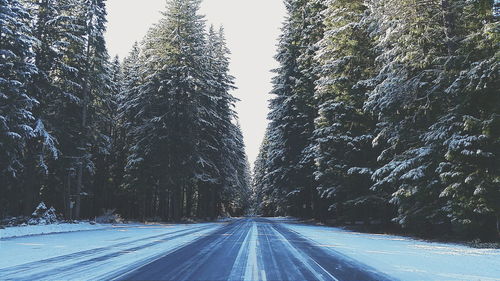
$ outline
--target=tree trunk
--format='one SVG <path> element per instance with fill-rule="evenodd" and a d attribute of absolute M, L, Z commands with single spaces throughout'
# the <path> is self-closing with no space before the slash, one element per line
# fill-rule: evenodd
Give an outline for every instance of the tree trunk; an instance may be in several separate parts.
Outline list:
<path fill-rule="evenodd" d="M 83 184 L 83 162 L 86 155 L 87 136 L 88 132 L 87 127 L 88 112 L 88 108 L 90 101 L 90 71 L 91 67 L 90 63 L 91 59 L 91 42 L 87 40 L 86 47 L 86 54 L 87 62 L 86 60 L 85 70 L 83 74 L 83 103 L 82 108 L 81 133 L 81 137 L 79 161 L 77 173 L 77 182 L 75 198 L 76 198 L 75 207 L 75 219 L 80 219 L 81 199 L 81 195 Z M 92 36 L 90 28 L 87 30 L 87 34 L 90 38 Z"/>
<path fill-rule="evenodd" d="M 25 186 L 23 202 L 24 204 L 24 215 L 26 216 L 30 216 L 35 208 L 35 204 L 37 204 L 35 197 L 36 197 L 36 187 L 35 189 L 36 182 L 34 178 L 35 176 L 35 172 L 30 162 L 27 169 Z"/>
<path fill-rule="evenodd" d="M 496 218 L 496 223 L 497 233 L 498 237 L 496 238 L 500 238 L 500 215 L 497 215 Z"/>
<path fill-rule="evenodd" d="M 446 38 L 446 44 L 448 52 L 448 55 L 452 55 L 455 53 L 456 49 L 456 44 L 454 36 L 454 16 L 451 9 L 452 9 L 449 0 L 441 0 L 441 6 L 443 14 L 443 20 L 444 30 Z"/>
<path fill-rule="evenodd" d="M 204 195 L 204 187 L 202 186 L 198 186 L 197 211 L 197 216 L 198 218 L 202 218 L 205 210 L 204 205 L 205 196 Z"/>
<path fill-rule="evenodd" d="M 66 189 L 64 198 L 65 214 L 66 219 L 71 220 L 72 218 L 71 198 L 71 170 L 68 170 L 67 181 L 67 187 Z"/>
<path fill-rule="evenodd" d="M 75 200 L 75 219 L 80 219 L 81 200 L 81 196 L 83 184 L 83 167 L 84 163 L 83 163 L 85 156 L 86 152 L 85 145 L 86 147 L 87 124 L 88 107 L 89 99 L 89 93 L 88 82 L 85 82 L 83 93 L 84 93 L 84 102 L 82 112 L 82 136 L 80 145 L 81 153 L 79 157 L 79 161 L 77 169 L 77 178 Z"/>
<path fill-rule="evenodd" d="M 180 209 L 181 207 L 180 215 L 181 213 L 181 218 L 184 218 L 185 216 L 186 211 L 185 198 L 185 189 L 183 189 L 181 195 L 182 199 L 181 197 L 181 202 Z"/>
<path fill-rule="evenodd" d="M 193 196 L 192 187 L 188 187 L 186 190 L 186 217 L 192 217 L 192 204 Z"/>
<path fill-rule="evenodd" d="M 165 210 L 165 217 L 167 221 L 170 219 L 171 214 L 170 210 L 172 209 L 170 208 L 171 202 L 171 198 L 170 193 L 171 193 L 169 189 L 168 188 L 166 192 L 165 205 L 166 203 Z"/>
<path fill-rule="evenodd" d="M 174 205 L 173 190 L 169 190 L 169 220 L 173 220 L 174 210 Z"/>
<path fill-rule="evenodd" d="M 83 166 L 82 159 L 81 159 L 77 169 L 77 180 L 75 196 L 74 216 L 75 220 L 80 218 L 81 200 L 82 184 L 83 178 Z"/>
<path fill-rule="evenodd" d="M 176 221 L 180 221 L 182 209 L 181 206 L 181 187 L 176 187 L 173 192 L 173 220 Z"/>
<path fill-rule="evenodd" d="M 211 187 L 210 194 L 210 219 L 214 220 L 216 218 L 217 214 L 217 198 L 216 191 L 214 187 Z"/>

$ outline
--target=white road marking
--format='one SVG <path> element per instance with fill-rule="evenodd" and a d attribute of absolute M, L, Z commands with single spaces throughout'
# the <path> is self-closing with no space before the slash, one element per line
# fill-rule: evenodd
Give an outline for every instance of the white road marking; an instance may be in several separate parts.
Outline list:
<path fill-rule="evenodd" d="M 233 265 L 233 266 L 232 270 L 228 278 L 228 280 L 239 280 L 242 278 L 241 273 L 244 269 L 246 265 L 245 263 L 246 261 L 244 255 L 245 248 L 246 249 L 248 249 L 249 240 L 251 233 L 251 231 L 247 231 L 245 238 L 241 244 L 238 254 Z"/>
<path fill-rule="evenodd" d="M 257 238 L 258 230 L 255 221 L 252 221 L 252 225 L 250 233 L 249 246 L 249 251 L 246 268 L 244 279 L 245 280 L 261 280 L 259 274 L 257 259 Z"/>
<path fill-rule="evenodd" d="M 262 281 L 267 281 L 267 277 L 265 271 L 266 270 L 261 270 L 261 276 L 262 280 L 261 278 Z"/>

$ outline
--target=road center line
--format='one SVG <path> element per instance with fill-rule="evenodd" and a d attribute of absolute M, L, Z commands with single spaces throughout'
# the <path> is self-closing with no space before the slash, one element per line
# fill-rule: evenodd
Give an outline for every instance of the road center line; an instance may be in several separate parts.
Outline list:
<path fill-rule="evenodd" d="M 245 263 L 246 261 L 244 258 L 245 252 L 247 252 L 248 248 L 249 247 L 247 247 L 250 235 L 250 231 L 247 231 L 244 239 L 241 243 L 239 251 L 234 263 L 233 266 L 232 270 L 228 278 L 228 280 L 240 280 L 242 277 L 242 273 L 246 265 Z M 246 225 L 248 223 L 245 223 L 245 227 Z"/>
<path fill-rule="evenodd" d="M 244 280 L 261 280 L 259 273 L 257 259 L 257 248 L 258 230 L 255 221 L 252 221 L 252 225 L 251 227 L 248 247 L 249 251 L 248 256 L 246 269 L 245 273 Z"/>

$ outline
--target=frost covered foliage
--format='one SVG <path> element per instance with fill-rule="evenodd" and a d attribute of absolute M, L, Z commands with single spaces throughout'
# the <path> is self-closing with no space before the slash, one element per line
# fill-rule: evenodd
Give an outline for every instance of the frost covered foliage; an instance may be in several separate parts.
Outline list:
<path fill-rule="evenodd" d="M 145 39 L 134 47 L 129 57 L 122 61 L 118 58 L 110 59 L 105 45 L 106 17 L 106 0 L 1 0 L 0 7 L 0 179 L 0 217 L 29 215 L 38 202 L 44 201 L 62 211 L 67 219 L 89 218 L 98 216 L 101 210 L 115 209 L 129 218 L 159 218 L 168 220 L 192 217 L 214 218 L 220 215 L 241 215 L 248 204 L 250 175 L 241 132 L 234 107 L 237 99 L 230 94 L 234 78 L 229 75 L 229 53 L 222 28 L 206 30 L 203 17 L 198 14 L 199 1 L 172 0 L 167 2 L 166 12 L 160 22 L 152 27 Z"/>
<path fill-rule="evenodd" d="M 359 83 L 373 72 L 373 61 L 374 57 L 371 47 L 371 40 L 366 29 L 365 23 L 361 21 L 367 8 L 363 1 L 336 1 L 327 1 L 327 7 L 323 12 L 326 29 L 323 37 L 317 44 L 316 60 L 319 65 L 319 78 L 316 82 L 315 98 L 318 103 L 318 110 L 319 116 L 315 121 L 314 144 L 316 148 L 316 156 L 317 170 L 315 174 L 320 194 L 330 213 L 336 217 L 338 221 L 373 219 L 380 215 L 380 197 L 370 190 L 371 182 L 370 177 L 374 168 L 376 150 L 372 148 L 371 143 L 373 138 L 372 131 L 374 124 L 372 117 L 363 112 L 363 103 L 366 98 L 364 86 Z"/>
<path fill-rule="evenodd" d="M 441 192 L 441 197 L 446 198 L 451 220 L 459 227 L 464 229 L 468 234 L 473 233 L 479 228 L 489 231 L 494 232 L 496 222 L 496 231 L 500 233 L 499 219 L 500 215 L 500 119 L 500 66 L 499 62 L 500 54 L 498 47 L 500 39 L 499 32 L 500 26 L 498 21 L 485 20 L 485 16 L 489 11 L 489 7 L 479 2 L 471 2 L 464 6 L 464 10 L 468 16 L 462 19 L 463 23 L 463 40 L 456 52 L 463 57 L 463 64 L 460 72 L 446 91 L 456 103 L 451 107 L 449 115 L 453 120 L 451 133 L 444 142 L 446 151 L 445 160 L 440 165 L 438 170 L 445 185 L 445 189 Z M 474 10 L 478 13 L 469 13 Z"/>
<path fill-rule="evenodd" d="M 95 222 L 98 223 L 123 223 L 123 220 L 120 215 L 115 213 L 116 210 L 114 209 L 110 209 L 112 210 L 104 210 L 103 214 L 95 218 Z"/>
<path fill-rule="evenodd" d="M 39 135 L 44 134 L 44 130 L 36 122 L 36 116 L 34 116 L 34 109 L 38 103 L 35 97 L 29 90 L 29 85 L 38 70 L 33 63 L 33 49 L 36 41 L 29 26 L 32 18 L 27 9 L 18 0 L 1 0 L 0 5 L 0 183 L 0 215 L 16 203 L 16 199 L 23 191 L 22 186 L 23 176 L 29 169 L 25 157 L 30 143 Z M 28 206 L 26 215 L 32 210 L 33 206 Z"/>
<path fill-rule="evenodd" d="M 22 1 L 22 6 L 31 20 L 18 19 L 19 23 L 27 22 L 26 28 L 35 39 L 29 49 L 29 57 L 23 60 L 30 63 L 37 69 L 23 85 L 31 96 L 36 98 L 36 103 L 31 107 L 33 130 L 31 137 L 24 147 L 22 162 L 25 168 L 14 188 L 18 188 L 21 210 L 16 210 L 13 204 L 11 212 L 16 213 L 22 212 L 26 214 L 41 198 L 56 203 L 69 216 L 80 218 L 81 195 L 89 191 L 88 187 L 92 182 L 90 178 L 95 171 L 95 157 L 98 153 L 90 153 L 96 147 L 102 147 L 104 140 L 108 139 L 108 133 L 98 128 L 99 118 L 98 110 L 105 102 L 101 94 L 107 92 L 108 78 L 107 70 L 108 60 L 103 34 L 105 29 L 105 1 L 97 0 L 82 1 L 66 0 L 57 1 L 51 0 L 42 1 Z M 72 197 L 75 202 L 74 214 L 70 214 L 70 203 Z M 2 9 L 17 6 L 7 3 Z M 12 33 L 20 36 L 24 34 L 22 30 Z M 15 194 L 9 196 L 15 198 Z"/>
<path fill-rule="evenodd" d="M 369 83 L 374 83 L 373 90 L 369 91 L 365 107 L 366 111 L 377 117 L 377 136 L 373 144 L 382 150 L 377 160 L 382 166 L 373 174 L 373 190 L 391 193 L 390 202 L 398 207 L 397 216 L 392 220 L 405 227 L 423 234 L 432 230 L 426 228 L 430 224 L 440 225 L 446 221 L 441 212 L 442 200 L 436 199 L 442 187 L 439 181 L 439 175 L 434 171 L 442 156 L 439 143 L 421 141 L 429 128 L 438 116 L 439 107 L 446 101 L 442 92 L 447 82 L 442 63 L 446 62 L 450 50 L 446 48 L 447 44 L 446 20 L 444 2 L 440 1 L 371 1 L 369 20 L 378 27 L 373 30 L 377 52 L 376 65 L 379 70 Z M 436 12 L 440 13 L 442 17 L 435 17 Z"/>
<path fill-rule="evenodd" d="M 32 17 L 18 0 L 1 0 L 0 5 L 0 21 L 1 25 L 0 38 L 0 175 L 2 179 L 17 178 L 23 169 L 22 156 L 28 140 L 35 135 L 34 124 L 34 118 L 31 111 L 37 102 L 27 90 L 27 85 L 31 78 L 37 71 L 36 66 L 29 60 L 33 55 L 32 50 L 35 42 L 28 25 Z M 2 186 L 8 183 L 2 180 Z"/>
<path fill-rule="evenodd" d="M 229 92 L 233 87 L 233 78 L 228 73 L 229 63 L 223 30 L 206 29 L 202 16 L 198 15 L 199 1 L 172 0 L 167 2 L 167 10 L 160 22 L 152 27 L 142 44 L 142 49 L 136 46 L 124 65 L 124 75 L 123 104 L 119 107 L 127 129 L 127 157 L 122 187 L 138 198 L 139 213 L 133 212 L 136 216 L 178 220 L 183 217 L 206 217 L 214 218 L 223 213 L 241 214 L 249 197 L 249 172 L 241 133 L 234 108 L 236 100 Z"/>
<path fill-rule="evenodd" d="M 377 43 L 379 55 L 375 61 L 381 71 L 369 83 L 375 83 L 364 108 L 378 117 L 378 135 L 373 145 L 380 145 L 383 150 L 378 159 L 382 166 L 372 175 L 375 182 L 373 189 L 392 192 L 390 202 L 398 208 L 394 221 L 414 232 L 426 234 L 449 232 L 467 237 L 478 236 L 495 238 L 495 226 L 499 209 L 483 207 L 485 197 L 474 200 L 472 195 L 463 202 L 454 190 L 460 190 L 465 194 L 481 196 L 471 185 L 465 188 L 474 171 L 485 171 L 474 178 L 490 187 L 488 196 L 489 206 L 500 206 L 498 194 L 500 187 L 488 172 L 497 173 L 494 163 L 499 161 L 497 153 L 488 151 L 488 146 L 495 142 L 495 136 L 484 142 L 482 129 L 472 129 L 471 119 L 479 118 L 491 124 L 498 111 L 498 60 L 498 31 L 491 31 L 499 26 L 491 17 L 491 3 L 487 1 L 426 1 L 408 2 L 372 1 L 370 20 L 375 20 L 374 34 Z M 466 172 L 461 177 L 459 171 L 471 165 L 482 157 L 485 170 L 479 169 Z M 459 165 L 450 164 L 450 159 L 458 159 L 457 154 L 464 157 Z M 463 231 L 463 223 L 469 224 L 473 222 L 474 226 L 468 228 L 468 232 Z M 479 127 L 490 133 L 490 127 L 480 123 Z M 469 216 L 464 214 L 466 208 L 470 211 Z"/>
<path fill-rule="evenodd" d="M 35 210 L 31 215 L 31 218 L 26 222 L 30 225 L 44 225 L 58 223 L 59 221 L 55 210 L 53 207 L 49 208 L 47 208 L 44 202 L 40 202 L 40 203 Z"/>
<path fill-rule="evenodd" d="M 266 180 L 272 189 L 266 192 L 275 199 L 269 202 L 270 212 L 276 214 L 292 214 L 298 216 L 312 216 L 313 206 L 318 198 L 314 188 L 314 155 L 309 147 L 314 129 L 314 120 L 317 115 L 314 105 L 314 83 L 317 77 L 316 65 L 314 61 L 315 45 L 322 35 L 323 26 L 320 13 L 323 8 L 322 1 L 285 1 L 289 14 L 282 28 L 283 34 L 280 39 L 278 51 L 276 58 L 280 65 L 273 80 L 273 97 L 270 103 L 270 112 L 268 117 L 270 123 L 267 133 L 268 147 L 268 174 Z"/>
<path fill-rule="evenodd" d="M 295 118 L 301 115 L 302 102 L 294 94 L 303 89 L 301 82 L 315 79 L 313 106 L 316 112 L 313 135 L 307 138 L 308 144 L 302 152 L 306 159 L 315 159 L 314 178 L 308 190 L 317 190 L 318 197 L 306 197 L 311 203 L 313 217 L 325 220 L 333 219 L 339 223 L 358 221 L 396 224 L 411 232 L 423 235 L 453 235 L 470 238 L 498 239 L 499 230 L 500 186 L 498 172 L 500 157 L 498 150 L 499 88 L 499 26 L 494 14 L 493 1 L 397 0 L 344 1 L 340 0 L 311 1 L 289 1 L 290 18 L 285 23 L 279 53 L 283 67 L 277 70 L 275 97 L 271 103 L 270 128 L 267 133 L 264 149 L 256 163 L 255 195 L 262 200 L 261 208 L 264 214 L 294 214 L 288 211 L 308 205 L 283 199 L 300 194 L 309 187 L 293 188 L 295 181 L 285 187 L 277 183 L 289 180 L 295 152 L 290 145 L 297 145 L 296 136 L 305 134 L 297 130 L 293 135 L 286 133 L 301 126 Z M 322 32 L 312 47 L 315 51 L 313 71 L 307 74 L 299 71 L 302 61 L 298 59 L 302 47 L 311 46 L 301 42 L 301 37 L 294 37 L 293 26 L 305 27 L 306 32 Z M 310 26 L 310 19 L 303 8 L 319 2 L 324 6 L 319 13 L 323 26 Z M 301 17 L 293 18 L 294 13 L 300 13 Z M 297 19 L 302 25 L 293 25 Z"/>

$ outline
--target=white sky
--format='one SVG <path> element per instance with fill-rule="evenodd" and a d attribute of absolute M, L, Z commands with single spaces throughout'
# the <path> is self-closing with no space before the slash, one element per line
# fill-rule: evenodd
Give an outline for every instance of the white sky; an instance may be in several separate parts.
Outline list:
<path fill-rule="evenodd" d="M 207 24 L 224 25 L 228 46 L 232 52 L 231 59 L 231 74 L 236 77 L 236 85 L 238 89 L 233 94 L 241 100 L 237 106 L 246 145 L 247 154 L 252 165 L 258 154 L 260 144 L 263 138 L 267 122 L 268 105 L 267 101 L 270 97 L 272 73 L 270 71 L 278 66 L 273 58 L 276 52 L 276 45 L 280 32 L 280 28 L 286 12 L 282 0 L 203 0 L 200 13 L 206 16 Z M 135 41 L 140 41 L 145 35 L 150 26 L 160 19 L 160 11 L 164 10 L 166 0 L 108 0 L 108 30 L 106 36 L 110 56 L 119 55 L 121 59 L 127 55 Z"/>

